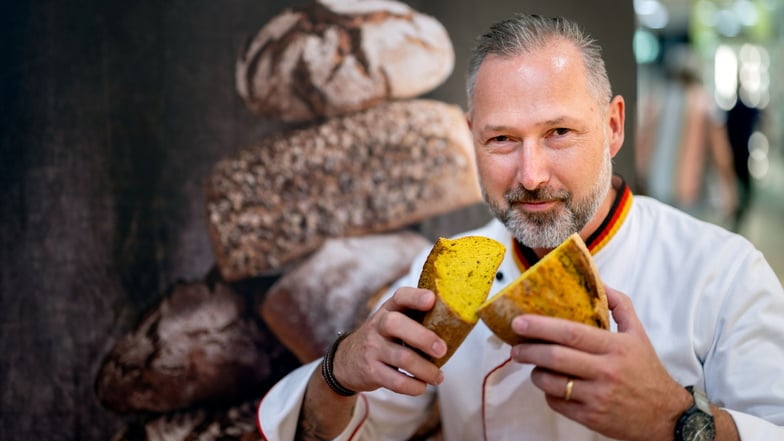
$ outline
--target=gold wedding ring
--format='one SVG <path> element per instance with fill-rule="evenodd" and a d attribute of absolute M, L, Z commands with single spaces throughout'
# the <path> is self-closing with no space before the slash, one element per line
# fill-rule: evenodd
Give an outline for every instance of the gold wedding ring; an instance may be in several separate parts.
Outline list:
<path fill-rule="evenodd" d="M 563 398 L 565 401 L 569 401 L 571 397 L 574 385 L 574 380 L 570 378 L 567 382 L 566 385 L 565 393 Z"/>

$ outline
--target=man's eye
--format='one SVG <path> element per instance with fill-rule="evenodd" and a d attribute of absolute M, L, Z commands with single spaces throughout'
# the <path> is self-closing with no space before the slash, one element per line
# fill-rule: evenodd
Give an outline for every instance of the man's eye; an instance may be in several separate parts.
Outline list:
<path fill-rule="evenodd" d="M 571 131 L 569 129 L 565 128 L 557 128 L 553 131 L 555 135 L 562 136 L 567 134 Z"/>
<path fill-rule="evenodd" d="M 507 142 L 511 140 L 510 139 L 508 136 L 502 135 L 498 135 L 500 136 L 496 136 L 490 139 L 490 142 L 501 143 Z"/>

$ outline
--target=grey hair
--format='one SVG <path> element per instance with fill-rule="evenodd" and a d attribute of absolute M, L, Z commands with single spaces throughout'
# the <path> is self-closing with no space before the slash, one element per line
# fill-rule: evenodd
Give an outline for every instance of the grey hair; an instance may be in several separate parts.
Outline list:
<path fill-rule="evenodd" d="M 574 22 L 562 17 L 543 17 L 538 15 L 516 14 L 510 18 L 493 24 L 487 32 L 477 38 L 468 62 L 466 80 L 468 111 L 472 111 L 474 89 L 479 68 L 487 55 L 497 55 L 503 57 L 509 57 L 533 51 L 543 47 L 554 40 L 562 39 L 572 43 L 581 51 L 589 82 L 593 88 L 598 101 L 608 103 L 612 98 L 612 92 L 604 61 L 601 55 L 601 48 L 594 39 L 587 34 Z"/>

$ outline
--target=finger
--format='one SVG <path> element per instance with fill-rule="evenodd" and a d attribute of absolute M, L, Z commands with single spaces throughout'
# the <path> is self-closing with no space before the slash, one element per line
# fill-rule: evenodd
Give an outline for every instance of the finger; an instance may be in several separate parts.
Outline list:
<path fill-rule="evenodd" d="M 415 396 L 423 394 L 427 387 L 427 382 L 413 375 L 409 375 L 393 366 L 380 363 L 375 369 L 381 387 L 385 388 L 397 393 Z"/>
<path fill-rule="evenodd" d="M 412 309 L 422 311 L 426 311 L 431 310 L 435 302 L 435 295 L 432 291 L 424 289 L 409 287 L 402 287 L 397 290 L 390 299 L 383 304 L 381 308 L 391 311 L 404 311 Z"/>
<path fill-rule="evenodd" d="M 597 355 L 561 345 L 544 342 L 530 342 L 514 346 L 511 351 L 511 356 L 514 361 L 525 364 L 531 364 L 540 369 L 559 374 L 561 376 L 580 377 L 584 379 L 594 378 L 600 374 L 597 363 Z"/>
<path fill-rule="evenodd" d="M 545 395 L 545 401 L 552 410 L 586 426 L 589 424 L 584 415 L 586 412 L 586 404 L 573 398 L 568 401 L 564 400 L 563 397 L 558 397 L 551 395 Z M 576 382 L 574 388 L 577 389 Z"/>
<path fill-rule="evenodd" d="M 398 368 L 408 375 L 429 384 L 437 385 L 441 383 L 443 379 L 443 375 L 441 371 L 435 364 L 424 358 L 416 351 L 408 347 L 400 345 L 395 345 L 394 349 L 385 353 L 382 359 L 387 365 Z"/>
<path fill-rule="evenodd" d="M 581 402 L 581 397 L 583 394 L 586 383 L 576 377 L 565 375 L 540 368 L 535 368 L 531 374 L 531 379 L 534 385 L 554 400 L 564 401 Z"/>
<path fill-rule="evenodd" d="M 606 352 L 607 340 L 610 334 L 605 330 L 588 325 L 564 319 L 532 314 L 523 314 L 512 320 L 512 330 L 528 340 L 549 342 L 577 349 L 582 351 L 596 354 Z"/>
<path fill-rule="evenodd" d="M 445 354 L 447 349 L 446 344 L 436 333 L 425 327 L 419 322 L 404 314 L 396 311 L 386 313 L 379 321 L 378 332 L 381 336 L 390 340 L 394 343 L 401 342 L 406 346 L 417 349 L 432 357 L 439 358 Z"/>
<path fill-rule="evenodd" d="M 608 306 L 617 325 L 618 331 L 622 333 L 631 333 L 639 335 L 645 335 L 642 324 L 637 316 L 630 298 L 626 295 L 605 285 L 605 289 L 608 302 Z"/>
<path fill-rule="evenodd" d="M 421 383 L 439 384 L 442 379 L 440 370 L 410 348 L 406 348 L 401 343 L 382 336 L 371 326 L 363 325 L 344 339 L 338 346 L 333 358 L 333 373 L 340 383 L 352 390 L 373 390 L 379 387 L 383 387 L 409 394 L 421 393 L 424 387 Z M 419 377 L 413 379 L 398 371 L 398 367 L 413 372 Z M 388 314 L 402 315 L 396 311 Z"/>

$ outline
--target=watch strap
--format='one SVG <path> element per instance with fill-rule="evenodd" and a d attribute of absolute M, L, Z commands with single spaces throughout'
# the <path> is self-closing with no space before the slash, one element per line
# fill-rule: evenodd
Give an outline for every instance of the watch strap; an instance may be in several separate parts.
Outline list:
<path fill-rule="evenodd" d="M 679 418 L 676 424 L 674 437 L 675 441 L 691 441 L 691 437 L 687 434 L 685 429 L 689 420 L 699 413 L 704 414 L 713 424 L 713 416 L 710 407 L 710 403 L 705 393 L 691 385 L 684 387 L 692 396 L 693 400 L 692 404 Z"/>

